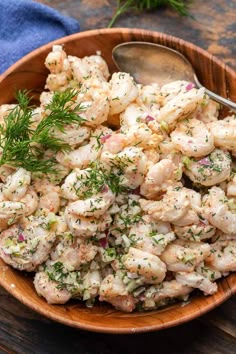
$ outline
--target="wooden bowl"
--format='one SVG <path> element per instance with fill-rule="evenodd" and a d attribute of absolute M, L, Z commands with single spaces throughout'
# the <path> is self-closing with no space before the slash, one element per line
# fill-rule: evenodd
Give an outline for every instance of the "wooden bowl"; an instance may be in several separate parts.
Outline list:
<path fill-rule="evenodd" d="M 5 265 L 1 260 L 0 284 L 15 297 L 32 309 L 49 318 L 73 327 L 99 332 L 116 333 L 125 333 L 144 332 L 162 329 L 180 324 L 195 318 L 212 309 L 230 297 L 236 290 L 236 274 L 232 274 L 218 282 L 218 292 L 211 296 L 198 295 L 190 298 L 190 302 L 183 306 L 179 303 L 160 310 L 148 312 L 123 313 L 113 308 L 108 304 L 100 303 L 89 309 L 79 302 L 73 301 L 65 305 L 48 305 L 43 298 L 39 297 L 34 289 L 31 276 L 17 271 Z M 195 68 L 201 82 L 208 88 L 223 96 L 236 100 L 236 73 L 229 68 L 223 63 L 202 49 L 192 44 L 177 38 L 160 33 L 136 29 L 105 29 L 84 32 L 72 35 L 53 42 L 57 44 L 64 44 L 66 52 L 72 55 L 81 56 L 90 55 L 100 50 L 110 68 L 111 72 L 115 71 L 115 67 L 112 61 L 111 53 L 114 46 L 122 42 L 131 41 L 148 41 L 168 46 L 177 50 L 186 55 Z M 0 104 L 12 102 L 16 90 L 25 88 L 39 94 L 43 89 L 46 77 L 48 73 L 44 66 L 44 61 L 47 54 L 51 49 L 52 43 L 38 49 L 24 57 L 4 73 L 0 80 Z"/>

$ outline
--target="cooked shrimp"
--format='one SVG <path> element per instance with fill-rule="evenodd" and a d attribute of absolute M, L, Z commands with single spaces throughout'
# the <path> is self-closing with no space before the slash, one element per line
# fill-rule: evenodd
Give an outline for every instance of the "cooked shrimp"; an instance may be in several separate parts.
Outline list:
<path fill-rule="evenodd" d="M 207 263 L 207 258 L 205 262 L 201 262 L 196 268 L 196 272 L 203 276 L 208 278 L 211 282 L 216 280 L 222 277 L 222 274 L 218 270 L 213 267 L 212 267 L 205 263 Z M 210 258 L 212 257 L 210 256 L 209 256 Z"/>
<path fill-rule="evenodd" d="M 206 264 L 220 272 L 224 272 L 223 273 L 231 271 L 236 271 L 236 242 L 235 238 L 230 240 L 220 240 L 215 242 L 211 244 L 212 250 L 212 252 L 210 256 L 206 260 Z"/>
<path fill-rule="evenodd" d="M 93 55 L 89 57 L 79 58 L 72 56 L 69 55 L 68 58 L 74 79 L 78 82 L 81 83 L 85 81 L 90 77 L 93 75 L 97 75 L 100 79 L 104 81 L 108 79 L 109 73 L 107 65 L 100 55 L 99 56 Z"/>
<path fill-rule="evenodd" d="M 194 157 L 199 157 L 204 156 L 210 153 L 214 148 L 213 136 L 207 128 L 207 126 L 202 122 L 196 119 L 188 119 L 182 121 L 177 124 L 175 130 L 171 134 L 171 139 L 176 149 L 181 151 L 181 153 L 187 156 Z"/>
<path fill-rule="evenodd" d="M 206 258 L 210 254 L 211 250 L 211 246 L 208 244 L 200 242 L 186 241 L 179 240 L 175 240 L 175 241 L 168 245 L 161 255 L 160 257 L 162 261 L 167 265 L 167 270 L 177 272 L 192 272 L 196 266 Z"/>
<path fill-rule="evenodd" d="M 61 196 L 61 192 L 60 187 L 51 185 L 48 188 L 39 198 L 39 203 L 38 207 L 43 209 L 47 209 L 50 212 L 56 213 L 59 211 L 61 203 L 60 204 L 61 200 L 60 198 Z"/>
<path fill-rule="evenodd" d="M 93 76 L 85 81 L 80 90 L 78 95 L 76 99 L 76 104 L 81 104 L 81 109 L 80 116 L 85 120 L 87 125 L 95 127 L 101 124 L 107 120 L 109 112 L 109 96 L 110 94 L 109 89 L 109 85 L 106 81 L 102 82 L 95 76 Z"/>
<path fill-rule="evenodd" d="M 142 294 L 141 299 L 145 298 L 144 299 L 143 307 L 146 309 L 150 308 L 150 304 L 151 305 L 153 306 L 153 302 L 155 303 L 154 307 L 158 307 L 159 303 L 161 305 L 168 301 L 169 300 L 175 298 L 182 299 L 186 300 L 189 294 L 193 289 L 192 287 L 185 285 L 183 285 L 174 279 L 170 281 L 165 281 L 160 285 L 153 285 L 149 288 L 146 290 L 144 294 Z"/>
<path fill-rule="evenodd" d="M 0 202 L 0 219 L 6 219 L 6 218 L 15 220 L 16 219 L 17 219 L 24 215 L 26 211 L 26 206 L 24 203 L 20 202 L 7 201 L 4 201 Z"/>
<path fill-rule="evenodd" d="M 105 142 L 104 141 L 103 150 L 101 151 L 105 152 L 106 151 L 113 154 L 116 154 L 123 150 L 129 143 L 128 137 L 125 134 L 121 133 L 118 132 L 118 133 L 107 134 L 104 138 Z"/>
<path fill-rule="evenodd" d="M 29 187 L 31 180 L 31 173 L 20 167 L 17 171 L 7 177 L 6 182 L 2 190 L 4 195 L 8 200 L 13 201 L 19 202 L 25 195 L 28 187 Z"/>
<path fill-rule="evenodd" d="M 125 110 L 126 107 L 137 98 L 138 94 L 138 88 L 132 77 L 127 73 L 119 72 L 113 74 L 111 79 L 110 82 L 110 113 L 111 115 L 115 114 L 120 113 Z"/>
<path fill-rule="evenodd" d="M 178 81 L 171 82 L 162 86 L 159 93 L 159 102 L 160 102 L 162 106 L 166 105 L 167 103 L 177 96 L 181 94 L 187 93 L 189 91 L 193 89 L 195 89 L 195 85 L 192 83 L 182 80 L 176 80 Z"/>
<path fill-rule="evenodd" d="M 19 201 L 24 204 L 24 216 L 29 216 L 33 214 L 37 209 L 39 206 L 39 199 L 37 194 L 32 187 L 29 187 L 25 196 Z M 52 209 L 51 211 L 53 211 Z"/>
<path fill-rule="evenodd" d="M 82 126 L 79 127 L 77 124 L 72 124 L 68 126 L 65 126 L 63 132 L 56 130 L 52 131 L 54 136 L 59 139 L 70 145 L 75 147 L 82 144 L 83 142 L 89 138 L 90 134 L 90 130 L 88 127 Z"/>
<path fill-rule="evenodd" d="M 110 274 L 104 278 L 101 284 L 99 292 L 100 295 L 99 300 L 102 301 L 106 301 L 110 303 L 118 309 L 127 312 L 131 312 L 133 311 L 135 307 L 135 303 L 134 298 L 130 295 L 129 295 L 127 290 L 124 284 L 120 278 L 120 277 Z"/>
<path fill-rule="evenodd" d="M 151 148 L 157 148 L 159 144 L 164 138 L 165 137 L 161 134 L 157 134 L 153 132 L 148 126 L 146 123 L 141 123 L 137 125 L 132 127 L 128 127 L 128 129 L 125 127 L 121 127 L 121 131 L 126 137 L 128 141 L 127 145 L 131 145 L 139 147 L 146 149 Z"/>
<path fill-rule="evenodd" d="M 59 242 L 51 254 L 51 259 L 54 261 L 58 261 L 62 262 L 64 266 L 68 271 L 79 270 L 81 266 L 88 263 L 92 261 L 96 255 L 98 250 L 98 247 L 89 242 L 84 242 L 78 239 L 79 238 L 74 239 L 74 237 L 70 234 L 63 234 L 65 235 L 61 238 L 61 242 Z"/>
<path fill-rule="evenodd" d="M 33 271 L 47 259 L 56 239 L 56 235 L 51 226 L 55 221 L 53 214 L 47 216 L 49 217 L 36 217 L 32 216 L 23 219 L 18 223 L 12 226 L 7 230 L 3 231 L 0 243 L 0 254 L 3 260 L 8 264 L 19 270 Z"/>
<path fill-rule="evenodd" d="M 217 290 L 217 285 L 216 283 L 212 283 L 208 278 L 196 272 L 187 273 L 185 272 L 180 272 L 176 274 L 176 280 L 180 283 L 186 286 L 192 287 L 193 288 L 197 288 L 204 292 L 205 295 L 210 295 L 214 294 Z"/>
<path fill-rule="evenodd" d="M 73 214 L 67 211 L 69 210 L 67 208 L 65 211 L 65 220 L 69 228 L 73 235 L 78 236 L 82 238 L 89 238 L 96 235 L 98 232 L 102 232 L 106 230 L 110 225 L 112 221 L 112 219 L 109 213 L 105 213 L 102 217 L 98 219 L 93 217 L 88 217 L 78 216 L 77 214 Z"/>
<path fill-rule="evenodd" d="M 235 151 L 236 149 L 236 121 L 235 116 L 231 116 L 233 117 L 228 117 L 222 120 L 218 120 L 214 122 L 208 124 L 208 127 L 212 134 L 214 139 L 214 143 L 216 147 L 221 147 L 219 148 Z"/>
<path fill-rule="evenodd" d="M 236 197 L 236 175 L 234 175 L 232 179 L 227 185 L 227 193 L 226 191 L 227 196 L 234 197 Z"/>
<path fill-rule="evenodd" d="M 184 187 L 184 188 L 181 189 L 186 192 L 188 196 L 190 207 L 187 211 L 182 217 L 177 220 L 173 221 L 173 224 L 179 226 L 183 226 L 195 224 L 198 224 L 200 220 L 198 215 L 201 211 L 201 195 L 195 191 Z M 178 187 L 175 188 L 178 189 Z"/>
<path fill-rule="evenodd" d="M 165 277 L 166 273 L 166 265 L 162 262 L 158 256 L 149 253 L 139 249 L 133 248 L 135 247 L 130 247 L 128 253 L 123 257 L 123 261 L 124 265 L 129 272 L 135 273 L 144 277 L 146 283 L 153 284 L 157 284 L 162 282 Z"/>
<path fill-rule="evenodd" d="M 81 169 L 76 169 L 70 173 L 66 178 L 64 182 L 61 187 L 62 194 L 63 198 L 75 201 L 76 200 L 77 200 L 88 190 L 84 184 L 84 181 L 88 178 L 89 172 L 92 169 L 79 170 Z"/>
<path fill-rule="evenodd" d="M 158 232 L 159 227 L 158 223 L 151 223 L 149 224 L 142 221 L 131 227 L 130 231 L 128 236 L 131 241 L 132 246 L 136 248 L 155 255 L 159 256 L 170 242 L 172 242 L 176 238 L 173 232 L 169 232 L 165 234 Z"/>
<path fill-rule="evenodd" d="M 102 148 L 101 140 L 103 136 L 111 133 L 111 131 L 108 127 L 101 126 L 94 130 L 88 143 L 88 144 L 82 146 L 68 153 L 58 152 L 56 156 L 57 161 L 61 164 L 67 167 L 72 168 L 80 168 L 80 169 L 88 167 L 89 164 L 94 161 L 97 160 L 100 155 Z"/>
<path fill-rule="evenodd" d="M 189 200 L 188 195 L 184 189 L 177 188 L 177 190 L 168 187 L 166 194 L 165 193 L 162 200 L 156 201 L 140 199 L 140 205 L 142 209 L 146 212 L 155 220 L 157 220 L 169 222 L 173 222 L 183 217 L 187 212 L 189 208 L 190 204 Z"/>
<path fill-rule="evenodd" d="M 39 271 L 41 272 L 36 273 L 34 280 L 34 285 L 37 292 L 39 296 L 43 296 L 49 304 L 63 304 L 67 302 L 68 302 L 72 295 L 71 294 L 68 290 L 59 288 L 57 282 L 50 279 L 46 272 L 42 271 Z"/>
<path fill-rule="evenodd" d="M 2 125 L 6 124 L 4 122 L 4 120 L 15 107 L 17 107 L 17 105 L 15 104 L 4 104 L 0 106 L 0 124 Z"/>
<path fill-rule="evenodd" d="M 98 218 L 104 214 L 112 204 L 115 200 L 115 196 L 112 192 L 107 186 L 106 190 L 91 197 L 84 200 L 78 200 L 71 203 L 67 206 L 67 213 L 72 214 L 79 215 L 85 217 L 93 217 Z"/>
<path fill-rule="evenodd" d="M 170 160 L 166 159 L 163 159 L 151 167 L 148 172 L 143 183 L 142 182 L 140 191 L 142 195 L 149 199 L 156 198 L 161 192 L 165 192 L 168 188 L 168 187 L 172 186 L 177 183 L 176 173 L 176 167 L 174 163 Z"/>
<path fill-rule="evenodd" d="M 185 173 L 193 182 L 201 184 L 205 186 L 211 186 L 222 182 L 229 178 L 231 170 L 231 159 L 230 154 L 220 149 L 216 149 L 209 155 L 199 160 L 187 160 L 185 171 Z"/>
<path fill-rule="evenodd" d="M 157 83 L 153 83 L 149 85 L 144 85 L 140 87 L 139 91 L 139 95 L 138 99 L 146 106 L 151 109 L 153 109 L 154 106 L 156 110 L 160 108 L 160 102 L 162 102 L 162 98 L 160 94 L 160 87 Z"/>
<path fill-rule="evenodd" d="M 53 92 L 43 91 L 40 95 L 40 101 L 41 105 L 40 105 L 42 109 L 46 107 L 47 105 L 51 103 L 54 93 Z"/>
<path fill-rule="evenodd" d="M 219 116 L 220 104 L 210 99 L 209 98 L 207 102 L 206 100 L 206 104 L 200 106 L 194 115 L 194 118 L 201 120 L 202 122 L 206 124 L 217 121 Z"/>
<path fill-rule="evenodd" d="M 203 217 L 209 221 L 209 223 L 222 231 L 227 234 L 236 234 L 236 215 L 233 210 L 230 210 L 230 204 L 228 198 L 226 198 L 224 191 L 218 187 L 213 187 L 209 190 L 209 194 L 206 194 L 203 198 L 203 204 L 202 213 Z"/>
<path fill-rule="evenodd" d="M 45 65 L 50 72 L 54 74 L 57 74 L 63 71 L 64 60 L 65 60 L 67 56 L 61 45 L 53 45 L 52 50 L 47 56 L 45 61 Z"/>
<path fill-rule="evenodd" d="M 49 74 L 46 80 L 45 90 L 46 89 L 48 89 L 50 91 L 58 91 L 65 90 L 68 86 L 69 88 L 69 83 L 72 77 L 71 78 L 71 73 L 69 76 L 67 72 L 59 72 L 61 73 L 53 74 Z"/>
<path fill-rule="evenodd" d="M 146 118 L 148 114 L 146 110 L 142 107 L 136 103 L 130 103 L 120 115 L 120 123 L 121 127 L 127 128 L 132 127 L 138 126 L 141 123 L 145 123 L 145 118 Z"/>
<path fill-rule="evenodd" d="M 158 152 L 160 155 L 161 159 L 163 159 L 168 158 L 172 153 L 172 155 L 178 153 L 179 155 L 179 152 L 175 147 L 174 143 L 168 138 L 164 139 L 166 140 L 161 141 L 158 148 Z"/>
<path fill-rule="evenodd" d="M 130 146 L 132 147 L 127 147 L 123 149 L 120 153 L 116 154 L 112 154 L 104 151 L 101 155 L 100 160 L 104 167 L 108 169 L 115 167 L 119 170 L 121 170 L 125 178 L 122 183 L 124 185 L 132 189 L 136 188 L 142 183 L 144 179 L 144 175 L 147 170 L 147 161 L 146 157 L 141 148 Z"/>
<path fill-rule="evenodd" d="M 209 239 L 215 234 L 216 230 L 216 228 L 211 225 L 205 220 L 204 219 L 204 224 L 201 220 L 198 224 L 196 224 L 185 226 L 179 226 L 175 225 L 174 227 L 174 231 L 175 233 L 180 239 L 192 241 L 199 241 Z"/>
<path fill-rule="evenodd" d="M 148 148 L 150 149 L 144 149 L 143 151 L 146 156 L 147 159 L 149 163 L 149 167 L 150 166 L 157 164 L 158 161 L 159 163 L 160 157 L 160 156 L 156 149 L 152 148 Z"/>
<path fill-rule="evenodd" d="M 197 89 L 193 88 L 192 90 L 182 93 L 176 96 L 160 109 L 160 113 L 158 117 L 158 121 L 160 122 L 165 121 L 170 127 L 174 127 L 177 120 L 182 119 L 188 118 L 198 107 L 204 100 L 205 92 L 204 88 Z"/>
<path fill-rule="evenodd" d="M 0 168 L 0 180 L 4 183 L 6 183 L 8 176 L 14 173 L 14 169 L 5 165 L 1 165 Z"/>
<path fill-rule="evenodd" d="M 103 56 L 96 54 L 98 55 L 85 56 L 82 60 L 87 63 L 91 70 L 92 66 L 93 68 L 93 70 L 98 71 L 102 74 L 105 80 L 109 80 L 108 79 L 110 75 L 107 63 L 106 62 L 102 57 Z"/>

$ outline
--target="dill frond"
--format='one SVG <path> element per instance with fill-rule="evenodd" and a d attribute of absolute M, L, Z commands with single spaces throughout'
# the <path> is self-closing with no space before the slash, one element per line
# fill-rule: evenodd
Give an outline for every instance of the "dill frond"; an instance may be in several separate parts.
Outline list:
<path fill-rule="evenodd" d="M 75 89 L 69 89 L 63 92 L 55 92 L 51 101 L 46 107 L 47 114 L 33 131 L 32 127 L 33 117 L 35 107 L 30 106 L 30 101 L 29 94 L 25 91 L 18 91 L 16 97 L 18 104 L 12 109 L 4 120 L 4 124 L 0 125 L 0 146 L 2 153 L 0 160 L 0 165 L 6 164 L 15 167 L 22 167 L 32 172 L 41 172 L 46 173 L 55 172 L 55 168 L 56 161 L 54 157 L 50 158 L 45 158 L 45 150 L 50 150 L 54 152 L 70 150 L 70 146 L 61 139 L 56 137 L 54 133 L 58 130 L 63 133 L 66 125 L 77 123 L 79 125 L 85 120 L 78 114 L 84 109 L 73 101 L 78 93 Z"/>
<path fill-rule="evenodd" d="M 190 15 L 187 8 L 186 1 L 187 0 L 122 0 L 117 0 L 117 4 L 115 13 L 112 18 L 108 26 L 110 28 L 113 26 L 117 19 L 119 17 L 125 13 L 129 11 L 136 10 L 140 11 L 147 10 L 151 10 L 156 9 L 160 7 L 167 6 L 178 12 L 180 15 L 185 16 L 190 16 Z"/>

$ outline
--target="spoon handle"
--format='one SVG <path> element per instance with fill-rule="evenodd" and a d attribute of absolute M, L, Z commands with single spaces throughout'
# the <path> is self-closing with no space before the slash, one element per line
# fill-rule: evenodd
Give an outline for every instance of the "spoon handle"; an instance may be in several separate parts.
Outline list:
<path fill-rule="evenodd" d="M 222 97 L 216 94 L 208 89 L 204 87 L 205 89 L 206 94 L 211 98 L 221 104 L 228 107 L 231 111 L 232 110 L 236 111 L 236 103 L 228 99 Z M 195 75 L 195 81 L 198 87 L 203 87 L 196 77 Z"/>
<path fill-rule="evenodd" d="M 205 89 L 207 95 L 214 100 L 223 105 L 228 107 L 231 110 L 235 110 L 236 112 L 236 103 L 233 102 L 228 99 L 222 97 L 207 89 Z"/>

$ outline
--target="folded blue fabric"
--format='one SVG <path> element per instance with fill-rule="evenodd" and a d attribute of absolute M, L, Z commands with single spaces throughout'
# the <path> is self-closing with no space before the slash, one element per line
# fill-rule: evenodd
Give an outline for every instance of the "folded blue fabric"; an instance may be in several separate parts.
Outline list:
<path fill-rule="evenodd" d="M 75 19 L 63 15 L 51 8 L 42 4 L 29 0 L 0 0 L 0 74 L 11 65 L 23 56 L 33 50 L 51 41 L 80 31 L 79 22 Z"/>

